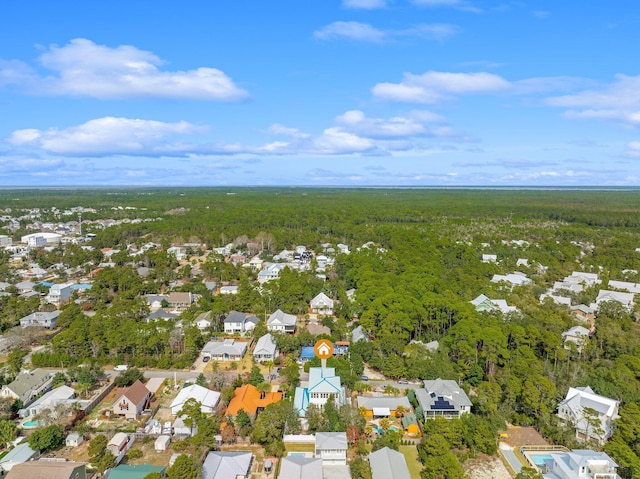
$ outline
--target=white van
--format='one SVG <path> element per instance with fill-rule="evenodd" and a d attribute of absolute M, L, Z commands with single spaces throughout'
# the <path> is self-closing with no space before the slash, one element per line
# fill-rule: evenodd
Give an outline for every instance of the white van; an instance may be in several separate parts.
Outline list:
<path fill-rule="evenodd" d="M 128 369 L 128 365 L 118 365 L 114 367 L 114 371 L 127 371 Z"/>

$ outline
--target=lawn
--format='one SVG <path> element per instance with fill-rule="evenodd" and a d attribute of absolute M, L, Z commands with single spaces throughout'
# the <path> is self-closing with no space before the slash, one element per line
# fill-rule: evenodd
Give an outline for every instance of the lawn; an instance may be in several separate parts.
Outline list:
<path fill-rule="evenodd" d="M 410 474 L 413 479 L 420 479 L 420 473 L 422 469 L 422 466 L 419 460 L 417 450 L 415 446 L 400 446 L 399 450 L 405 457 Z"/>
<path fill-rule="evenodd" d="M 287 453 L 292 452 L 315 452 L 315 443 L 306 443 L 302 444 L 292 443 L 285 443 L 285 448 Z"/>

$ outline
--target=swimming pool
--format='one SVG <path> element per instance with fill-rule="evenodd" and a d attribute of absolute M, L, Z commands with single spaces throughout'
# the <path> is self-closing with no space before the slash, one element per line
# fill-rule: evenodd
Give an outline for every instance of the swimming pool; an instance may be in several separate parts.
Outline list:
<path fill-rule="evenodd" d="M 24 428 L 35 428 L 41 425 L 44 425 L 44 421 L 32 420 L 28 420 L 30 421 L 25 421 L 20 425 Z"/>
<path fill-rule="evenodd" d="M 545 466 L 545 462 L 548 461 L 552 460 L 552 456 L 549 454 L 530 454 L 530 457 L 536 466 L 542 467 Z"/>

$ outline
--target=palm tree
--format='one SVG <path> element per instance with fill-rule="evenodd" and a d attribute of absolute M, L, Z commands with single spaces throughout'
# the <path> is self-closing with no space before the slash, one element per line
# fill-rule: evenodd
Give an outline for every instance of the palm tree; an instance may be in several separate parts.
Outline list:
<path fill-rule="evenodd" d="M 406 411 L 404 406 L 400 405 L 399 404 L 396 408 L 395 412 L 395 416 L 398 417 L 402 418 L 404 415 Z"/>

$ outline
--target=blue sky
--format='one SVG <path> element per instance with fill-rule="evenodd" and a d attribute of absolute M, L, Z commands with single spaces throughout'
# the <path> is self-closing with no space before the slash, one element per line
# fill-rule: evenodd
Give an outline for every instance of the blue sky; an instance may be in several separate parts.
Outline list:
<path fill-rule="evenodd" d="M 0 6 L 0 186 L 56 185 L 350 185 L 449 186 L 564 185 L 639 186 L 640 182 L 640 73 L 637 50 L 640 38 L 640 4 L 632 0 L 588 1 L 568 0 L 490 1 L 452 0 L 247 0 L 123 2 L 92 2 L 36 0 L 6 0 Z"/>

